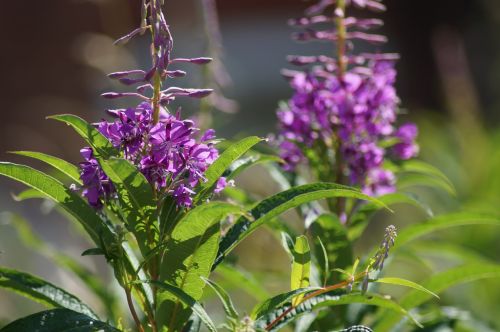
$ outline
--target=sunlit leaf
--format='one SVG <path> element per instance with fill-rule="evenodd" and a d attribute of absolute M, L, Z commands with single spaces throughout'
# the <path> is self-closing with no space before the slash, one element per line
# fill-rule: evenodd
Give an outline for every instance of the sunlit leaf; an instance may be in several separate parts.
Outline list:
<path fill-rule="evenodd" d="M 214 324 L 205 310 L 201 305 L 201 304 L 188 294 L 178 287 L 164 282 L 156 281 L 141 281 L 152 284 L 157 287 L 172 295 L 185 305 L 191 309 L 201 320 L 211 332 L 218 332 Z M 175 313 L 174 316 L 170 318 L 169 330 L 175 331 L 172 327 L 176 326 Z"/>
<path fill-rule="evenodd" d="M 431 291 L 420 285 L 414 282 L 405 279 L 392 277 L 387 277 L 383 278 L 379 278 L 375 280 L 371 281 L 373 282 L 387 284 L 403 286 L 411 288 L 426 293 L 439 299 L 439 296 Z"/>
<path fill-rule="evenodd" d="M 92 331 L 111 332 L 120 332 L 119 330 L 104 322 L 95 319 L 86 315 L 67 309 L 53 309 L 51 310 L 39 312 L 17 320 L 0 329 L 0 332 L 22 332 L 26 331 L 47 332 L 88 332 Z"/>
<path fill-rule="evenodd" d="M 1 267 L 0 268 L 0 287 L 9 289 L 21 295 L 48 306 L 53 307 L 67 308 L 76 312 L 84 314 L 92 318 L 97 319 L 97 315 L 85 304 L 75 296 L 60 288 L 38 277 L 22 272 Z"/>
<path fill-rule="evenodd" d="M 14 151 L 15 154 L 24 156 L 36 159 L 44 162 L 58 170 L 72 181 L 76 183 L 81 185 L 80 174 L 78 167 L 62 159 L 42 153 L 38 152 L 24 151 Z"/>
<path fill-rule="evenodd" d="M 235 319 L 239 318 L 238 317 L 238 313 L 234 306 L 234 305 L 229 295 L 221 286 L 214 282 L 206 278 L 202 278 L 214 291 L 220 299 L 223 305 L 224 311 L 228 317 Z"/>
<path fill-rule="evenodd" d="M 278 216 L 286 211 L 312 201 L 326 198 L 343 197 L 362 199 L 375 202 L 379 202 L 378 200 L 363 194 L 358 190 L 348 187 L 331 183 L 315 183 L 295 187 L 267 198 L 257 204 L 250 212 L 255 221 L 250 220 L 246 217 L 241 217 L 222 239 L 219 251 L 215 265 L 219 263 L 242 241 L 260 226 Z M 383 206 L 383 203 L 379 203 Z"/>
<path fill-rule="evenodd" d="M 291 289 L 292 291 L 297 289 L 309 287 L 310 283 L 311 257 L 310 249 L 307 237 L 302 235 L 296 238 L 295 244 L 292 252 L 293 258 L 291 273 Z M 304 296 L 301 294 L 292 299 L 292 304 L 294 305 L 298 304 L 303 297 Z"/>

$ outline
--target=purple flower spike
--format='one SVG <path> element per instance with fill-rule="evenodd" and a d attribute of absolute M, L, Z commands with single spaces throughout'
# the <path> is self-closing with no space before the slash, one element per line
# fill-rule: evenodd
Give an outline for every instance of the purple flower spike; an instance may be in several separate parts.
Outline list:
<path fill-rule="evenodd" d="M 294 92 L 290 100 L 277 111 L 280 132 L 277 141 L 281 158 L 286 162 L 284 169 L 293 170 L 301 163 L 306 161 L 307 151 L 319 145 L 331 148 L 331 166 L 337 182 L 361 187 L 364 192 L 370 195 L 377 196 L 393 192 L 395 180 L 394 174 L 381 168 L 387 153 L 381 142 L 396 138 L 397 142 L 392 149 L 393 154 L 400 159 L 410 159 L 418 154 L 418 147 L 415 143 L 417 128 L 412 124 L 406 124 L 395 130 L 397 109 L 400 102 L 394 86 L 396 79 L 395 61 L 400 58 L 398 54 L 364 53 L 357 55 L 346 53 L 353 49 L 348 40 L 356 39 L 375 44 L 386 43 L 387 37 L 359 30 L 370 30 L 384 25 L 380 19 L 360 19 L 346 15 L 346 8 L 335 0 L 320 0 L 306 11 L 306 17 L 289 21 L 293 25 L 306 28 L 294 34 L 293 38 L 303 41 L 314 40 L 334 40 L 338 46 L 339 57 L 335 59 L 323 55 L 313 56 L 289 56 L 288 61 L 295 65 L 307 66 L 305 72 L 286 70 L 282 72 L 289 82 Z M 346 0 L 345 5 L 377 11 L 385 10 L 385 6 L 378 0 Z M 331 28 L 315 29 L 313 25 L 317 23 L 325 24 L 330 22 L 336 25 Z"/>

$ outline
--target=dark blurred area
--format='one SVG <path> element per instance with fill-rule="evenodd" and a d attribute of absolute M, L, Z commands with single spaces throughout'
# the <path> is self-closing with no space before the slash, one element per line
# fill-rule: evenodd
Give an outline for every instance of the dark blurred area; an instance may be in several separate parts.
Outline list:
<path fill-rule="evenodd" d="M 434 203 L 454 207 L 465 204 L 478 207 L 477 200 L 492 204 L 484 210 L 490 210 L 500 196 L 500 156 L 487 165 L 486 159 L 496 153 L 494 137 L 499 138 L 500 102 L 500 0 L 432 0 L 414 1 L 386 0 L 389 11 L 382 15 L 385 22 L 383 33 L 389 36 L 389 43 L 381 49 L 402 54 L 398 66 L 398 90 L 404 109 L 409 111 L 409 117 L 420 124 L 422 157 L 443 170 L 458 185 L 459 198 L 451 202 L 437 198 Z M 100 99 L 100 93 L 115 89 L 123 89 L 104 76 L 109 72 L 149 66 L 147 41 L 139 38 L 124 46 L 112 46 L 113 41 L 138 26 L 140 15 L 140 0 L 52 0 L 48 1 L 3 1 L 0 11 L 0 72 L 3 78 L 0 84 L 1 107 L 0 136 L 0 160 L 31 162 L 6 153 L 12 150 L 29 150 L 45 152 L 75 163 L 80 162 L 79 151 L 84 142 L 69 128 L 45 117 L 52 114 L 74 113 L 89 121 L 98 121 L 105 116 L 104 109 L 135 104 L 136 100 L 112 101 Z M 280 75 L 280 68 L 290 67 L 285 60 L 287 54 L 315 54 L 332 52 L 329 44 L 299 44 L 289 38 L 292 31 L 286 24 L 287 18 L 299 16 L 310 1 L 292 0 L 217 0 L 225 54 L 224 62 L 234 83 L 224 94 L 240 103 L 238 114 L 216 113 L 214 125 L 220 137 L 250 134 L 267 135 L 275 130 L 275 111 L 278 101 L 287 98 L 291 93 L 287 83 Z M 45 238 L 78 255 L 85 244 L 76 241 L 64 218 L 54 213 L 47 215 L 40 212 L 39 202 L 14 203 L 10 195 L 22 188 L 5 179 L 0 179 L 0 211 L 15 211 L 23 214 Z M 166 0 L 166 12 L 175 40 L 174 56 L 182 57 L 204 56 L 207 48 L 198 0 Z M 53 275 L 45 261 L 29 256 L 29 251 L 12 249 L 17 243 L 13 232 L 0 227 L 0 264 L 36 273 L 58 282 L 72 284 L 66 275 Z M 473 240 L 467 244 L 498 260 L 498 232 L 489 232 L 487 236 L 477 233 L 468 233 L 469 238 L 456 236 L 459 241 Z M 201 87 L 200 67 L 181 67 L 189 76 L 174 83 L 183 87 Z M 258 256 L 269 261 L 274 269 L 286 267 L 287 262 L 279 264 L 281 257 L 270 258 L 263 246 L 253 252 Z M 22 301 L 4 311 L 19 316 L 27 313 Z M 270 189 L 244 178 L 240 182 L 264 194 Z M 197 113 L 197 103 L 184 103 L 184 112 L 189 116 Z M 487 295 L 484 286 L 478 294 Z M 490 296 L 500 295 L 497 288 Z M 275 241 L 269 235 L 264 241 Z"/>

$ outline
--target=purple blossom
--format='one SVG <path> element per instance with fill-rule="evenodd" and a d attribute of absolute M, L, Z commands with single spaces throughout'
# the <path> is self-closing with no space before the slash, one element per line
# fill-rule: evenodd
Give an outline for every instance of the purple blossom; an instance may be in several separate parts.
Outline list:
<path fill-rule="evenodd" d="M 393 149 L 394 153 L 401 159 L 405 160 L 410 159 L 414 157 L 418 154 L 419 150 L 418 146 L 415 142 L 416 137 L 418 134 L 418 129 L 416 125 L 412 123 L 408 123 L 401 126 L 396 132 L 394 136 L 399 140 L 399 143 L 394 146 Z"/>
<path fill-rule="evenodd" d="M 113 184 L 109 180 L 94 157 L 91 147 L 85 147 L 80 150 L 80 152 L 85 161 L 80 163 L 80 178 L 83 184 L 83 196 L 86 197 L 90 205 L 96 208 L 101 208 L 103 204 L 103 201 L 110 197 L 114 190 Z"/>
<path fill-rule="evenodd" d="M 182 119 L 178 111 L 174 117 L 164 106 L 179 97 L 184 96 L 195 98 L 203 98 L 211 93 L 212 89 L 195 89 L 163 86 L 165 79 L 185 76 L 187 72 L 168 68 L 174 63 L 189 63 L 203 66 L 212 60 L 206 57 L 186 58 L 172 58 L 173 39 L 161 7 L 164 0 L 142 0 L 142 25 L 116 42 L 123 43 L 150 30 L 152 37 L 151 51 L 152 65 L 148 70 L 135 69 L 111 73 L 107 77 L 117 80 L 126 86 L 138 84 L 134 92 L 106 92 L 102 96 L 109 99 L 124 97 L 137 97 L 144 101 L 136 107 L 107 111 L 114 118 L 112 122 L 103 121 L 96 124 L 99 131 L 108 139 L 124 158 L 134 164 L 150 183 L 159 198 L 165 195 L 174 196 L 178 206 L 187 207 L 192 206 L 192 198 L 199 183 L 206 180 L 205 173 L 210 165 L 218 158 L 218 151 L 215 147 L 215 133 L 212 129 L 208 130 L 199 138 L 199 130 L 191 119 Z M 86 161 L 80 164 L 84 186 L 83 194 L 92 206 L 100 207 L 113 191 L 113 186 L 93 156 L 89 147 L 81 151 Z M 228 183 L 222 177 L 217 183 L 216 191 L 220 192 Z M 148 97 L 146 93 L 153 93 Z"/>
<path fill-rule="evenodd" d="M 332 150 L 336 164 L 332 165 L 332 171 L 343 176 L 337 176 L 337 181 L 360 186 L 365 192 L 375 196 L 393 192 L 395 181 L 394 174 L 381 168 L 388 153 L 381 143 L 396 138 L 398 143 L 392 148 L 394 156 L 400 159 L 410 159 L 418 154 L 418 147 L 415 143 L 417 128 L 412 124 L 405 124 L 396 130 L 397 112 L 400 102 L 395 89 L 396 76 L 395 63 L 399 56 L 393 54 L 372 54 L 364 53 L 360 55 L 342 54 L 339 60 L 324 56 L 292 56 L 288 58 L 292 64 L 309 67 L 303 72 L 285 71 L 285 75 L 289 80 L 294 93 L 288 102 L 277 111 L 280 132 L 277 141 L 282 159 L 286 161 L 285 170 L 294 170 L 298 164 L 306 160 L 304 150 L 314 149 L 318 142 Z M 385 37 L 358 31 L 359 29 L 368 30 L 378 27 L 382 24 L 382 20 L 345 17 L 345 12 L 338 7 L 334 14 L 339 20 L 320 14 L 327 8 L 337 3 L 332 0 L 321 0 L 306 11 L 307 17 L 291 20 L 291 24 L 299 27 L 307 26 L 306 30 L 295 35 L 303 40 L 316 39 L 331 39 L 341 44 L 351 39 L 360 39 L 370 42 L 385 42 Z M 376 11 L 386 10 L 384 5 L 377 1 L 367 0 L 351 0 L 345 4 Z M 314 24 L 336 22 L 345 26 L 346 34 L 340 37 L 338 26 L 330 30 L 319 31 L 309 26 Z"/>

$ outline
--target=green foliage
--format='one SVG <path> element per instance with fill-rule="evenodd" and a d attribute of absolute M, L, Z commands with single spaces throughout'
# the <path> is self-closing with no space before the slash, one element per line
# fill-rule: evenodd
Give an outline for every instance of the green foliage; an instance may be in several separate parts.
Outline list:
<path fill-rule="evenodd" d="M 160 280 L 176 286 L 197 301 L 201 298 L 205 284 L 202 278 L 208 277 L 217 252 L 220 232 L 220 221 L 230 214 L 242 214 L 241 208 L 232 204 L 220 202 L 213 202 L 198 206 L 188 212 L 176 225 L 167 244 L 160 271 Z M 179 299 L 168 293 L 158 295 L 157 306 L 158 320 L 159 326 L 168 326 L 170 330 L 181 327 L 189 317 L 191 308 L 183 306 Z"/>
<path fill-rule="evenodd" d="M 214 291 L 222 302 L 224 310 L 226 316 L 232 319 L 237 319 L 239 315 L 229 295 L 221 286 L 214 282 L 208 279 L 204 278 L 203 279 Z"/>
<path fill-rule="evenodd" d="M 0 332 L 19 332 L 26 331 L 49 332 L 89 332 L 93 331 L 112 332 L 120 332 L 119 330 L 101 321 L 95 319 L 84 314 L 67 309 L 51 309 L 53 310 L 44 311 L 22 318 L 11 323 L 0 330 Z"/>
<path fill-rule="evenodd" d="M 156 205 L 153 198 L 153 193 L 150 185 L 142 173 L 139 172 L 135 166 L 125 159 L 111 158 L 108 160 L 101 160 L 100 163 L 103 169 L 113 183 L 117 191 L 120 203 L 120 211 L 127 222 L 127 229 L 134 234 L 143 255 L 150 251 L 155 246 L 158 236 L 158 230 L 154 223 L 156 219 Z"/>
<path fill-rule="evenodd" d="M 50 307 L 55 307 L 66 308 L 86 315 L 97 320 L 98 316 L 85 304 L 75 296 L 52 284 L 38 277 L 22 272 L 0 267 L 0 287 L 7 288 L 21 295 L 32 299 L 37 302 L 41 303 Z"/>
<path fill-rule="evenodd" d="M 201 184 L 197 190 L 198 193 L 194 200 L 197 203 L 207 198 L 208 196 L 214 189 L 217 181 L 232 164 L 254 146 L 264 139 L 255 136 L 251 136 L 243 139 L 229 146 L 206 171 L 205 174 L 206 180 Z"/>
<path fill-rule="evenodd" d="M 164 282 L 154 281 L 144 281 L 152 284 L 157 287 L 174 296 L 178 300 L 191 309 L 201 320 L 211 332 L 218 332 L 214 324 L 204 309 L 199 302 L 198 302 L 192 297 L 181 289 L 173 285 Z M 180 328 L 175 327 L 177 324 L 176 319 L 176 315 L 172 316 L 170 321 L 169 330 L 174 331 L 178 330 Z"/>
<path fill-rule="evenodd" d="M 309 244 L 307 237 L 303 236 L 296 237 L 296 239 L 292 254 L 293 258 L 291 273 L 291 289 L 292 291 L 297 289 L 309 287 L 310 283 L 311 265 L 311 254 Z M 303 297 L 303 294 L 297 296 L 293 299 L 292 304 L 294 305 L 298 304 Z"/>
<path fill-rule="evenodd" d="M 92 148 L 97 157 L 105 158 L 106 159 L 118 155 L 118 152 L 108 140 L 93 126 L 81 118 L 75 115 L 69 114 L 58 115 L 49 116 L 46 118 L 56 120 L 65 123 L 73 128 Z"/>
<path fill-rule="evenodd" d="M 490 278 L 500 278 L 500 266 L 491 264 L 470 264 L 453 268 L 435 275 L 422 282 L 422 286 L 436 294 L 439 294 L 449 288 L 459 284 Z M 417 307 L 427 301 L 432 296 L 427 292 L 423 292 L 419 290 L 414 290 L 404 296 L 400 301 L 401 305 L 408 310 Z M 375 328 L 376 331 L 389 331 L 393 326 L 399 322 L 402 317 L 384 312 L 379 315 L 378 323 Z"/>
<path fill-rule="evenodd" d="M 258 227 L 278 216 L 282 213 L 286 211 L 306 203 L 325 198 L 340 197 L 346 197 L 360 199 L 375 202 L 379 202 L 378 200 L 363 194 L 358 190 L 348 187 L 330 183 L 314 183 L 295 187 L 272 196 L 258 203 L 250 212 L 254 220 L 251 220 L 246 217 L 241 217 L 222 239 L 219 251 L 215 265 L 219 264 L 236 246 L 253 232 Z M 384 206 L 384 204 L 380 202 L 380 205 Z"/>
<path fill-rule="evenodd" d="M 4 162 L 0 162 L 0 174 L 16 180 L 29 186 L 39 191 L 49 198 L 59 204 L 77 220 L 78 220 L 96 244 L 100 246 L 102 242 L 112 244 L 115 242 L 115 236 L 104 223 L 102 219 L 96 214 L 95 210 L 88 205 L 81 196 L 67 188 L 59 181 L 39 171 L 27 166 Z"/>
<path fill-rule="evenodd" d="M 63 174 L 69 179 L 77 184 L 81 184 L 79 169 L 74 165 L 62 159 L 45 154 L 37 152 L 25 151 L 14 151 L 15 154 L 37 159 L 44 162 L 58 170 Z"/>

